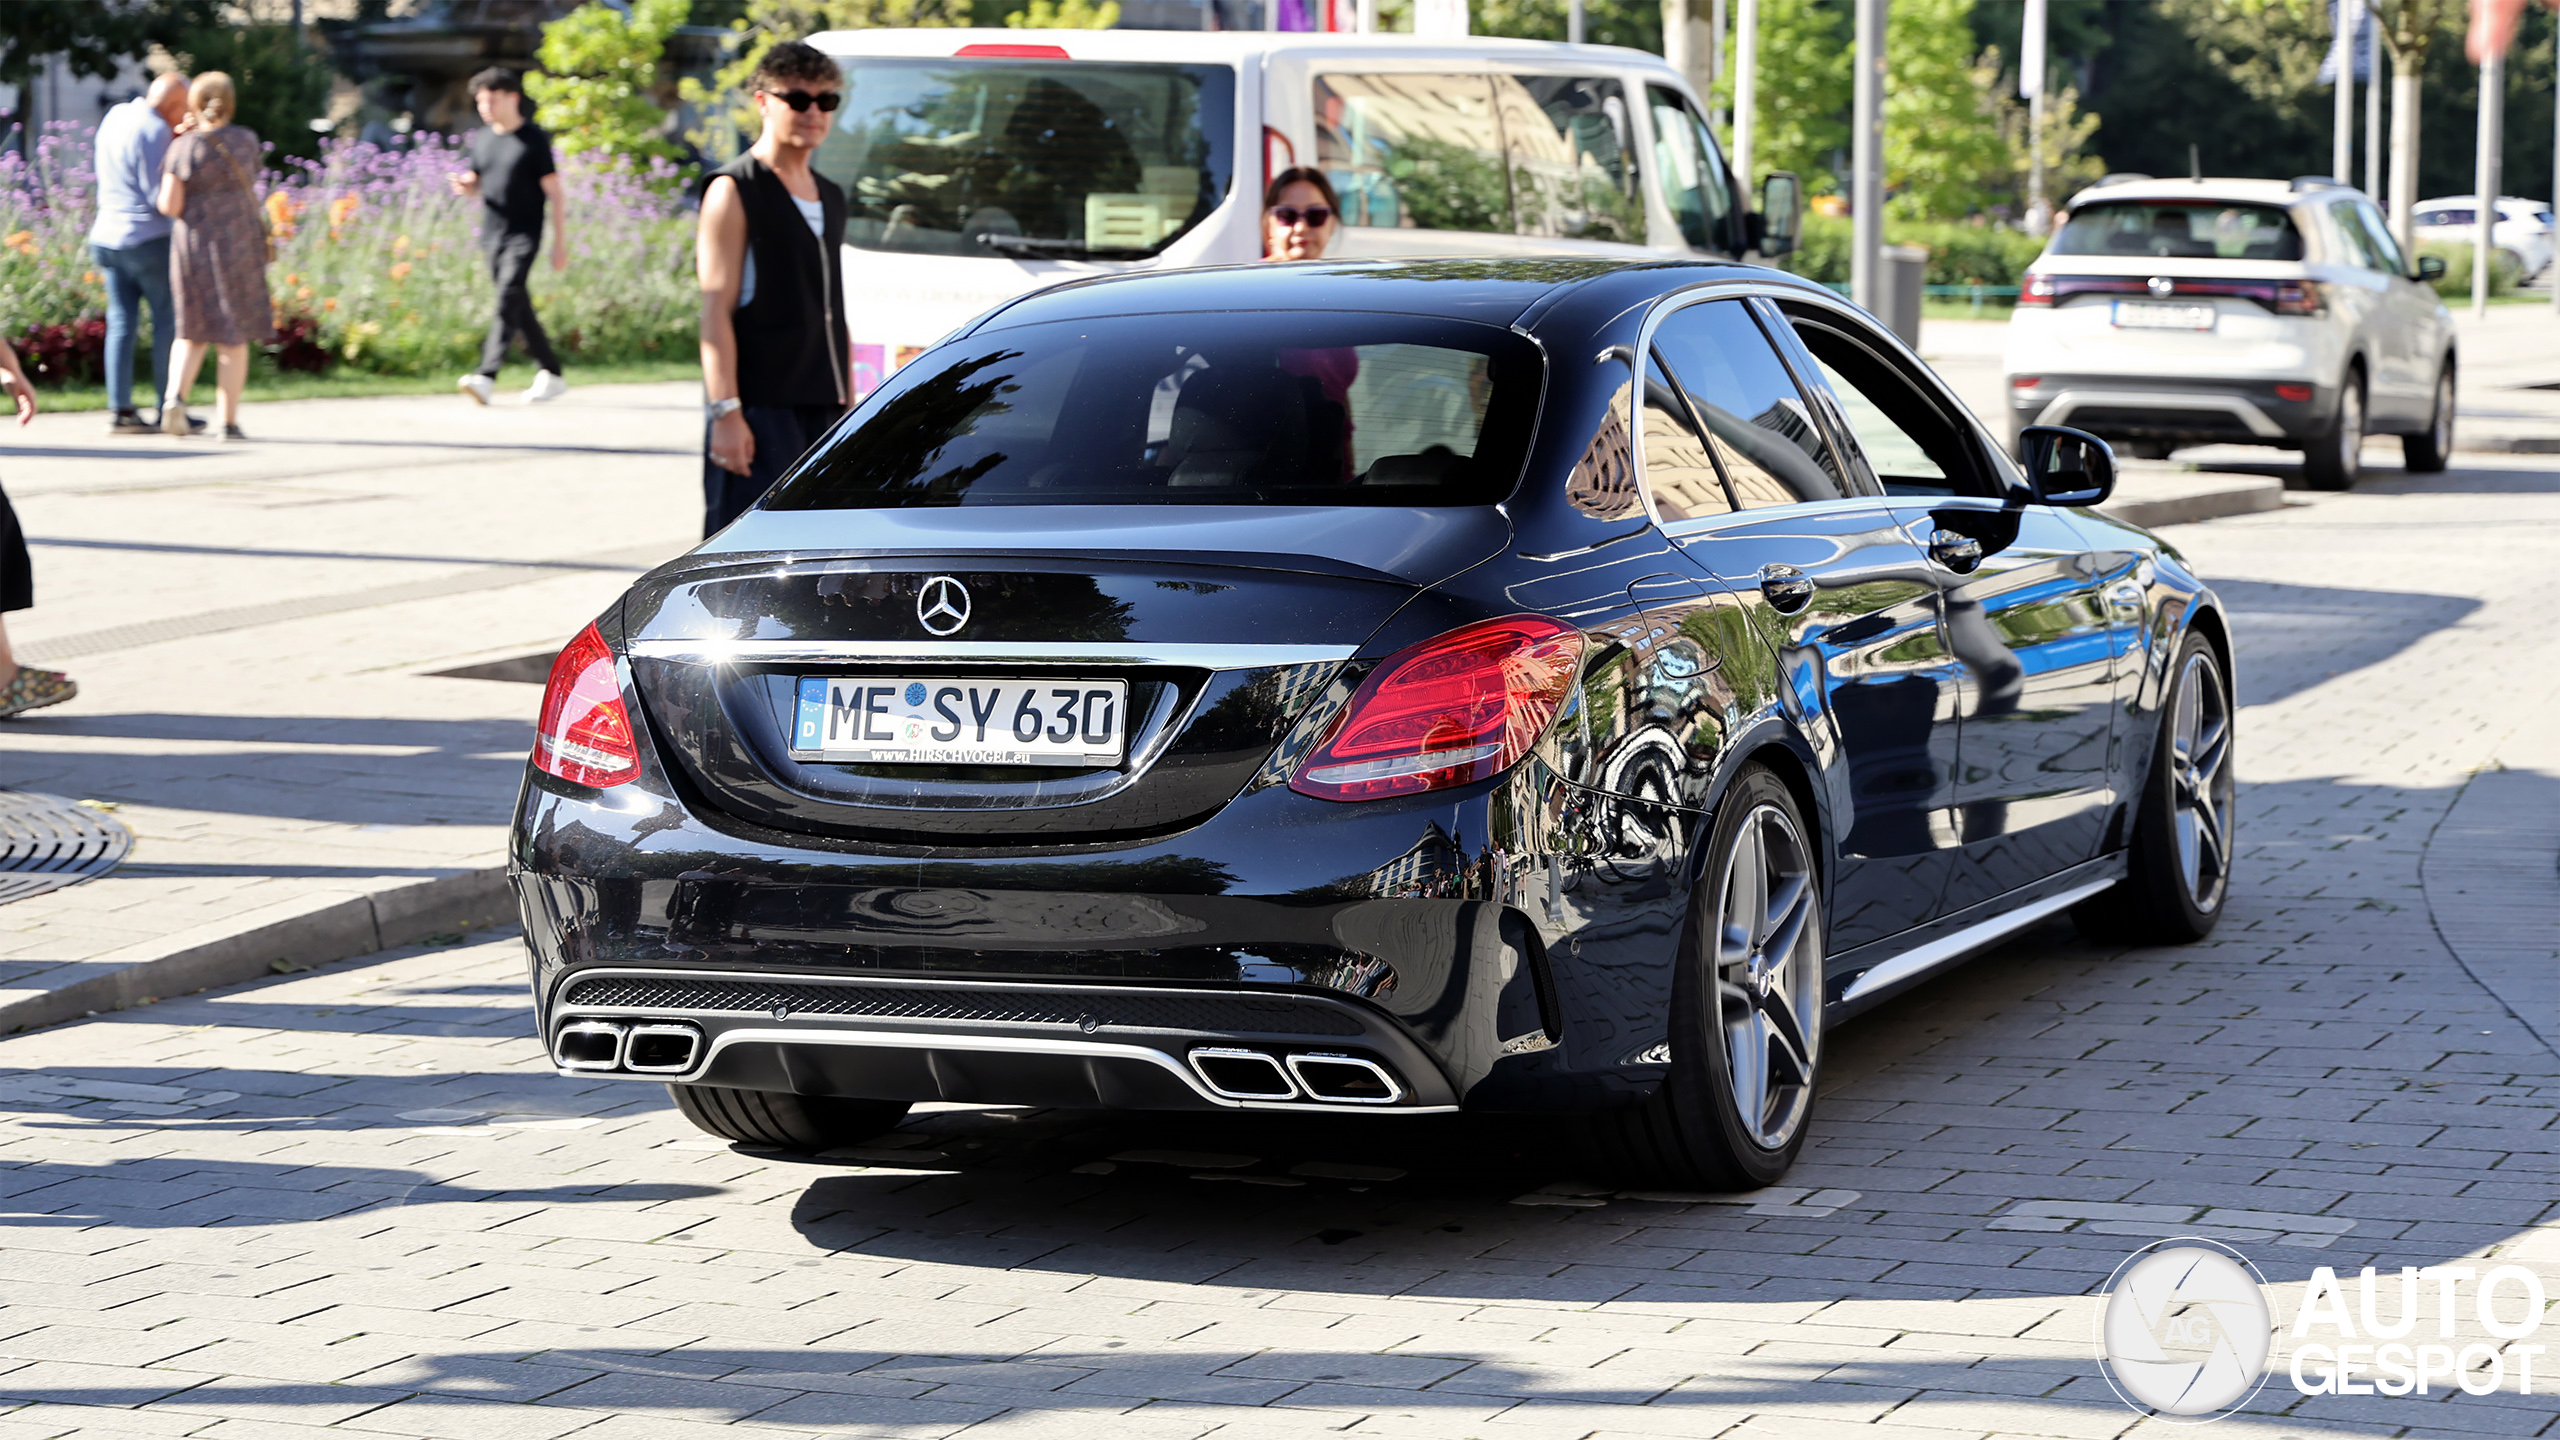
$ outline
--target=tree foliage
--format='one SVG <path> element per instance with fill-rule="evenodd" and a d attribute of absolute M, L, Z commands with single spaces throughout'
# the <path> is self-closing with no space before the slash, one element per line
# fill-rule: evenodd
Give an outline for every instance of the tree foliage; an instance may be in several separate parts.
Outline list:
<path fill-rule="evenodd" d="M 1988 205 L 2011 174 L 2011 152 L 2004 140 L 1986 78 L 1974 62 L 1970 18 L 1973 0 L 1895 0 L 1888 17 L 1884 128 L 1886 177 L 1891 214 L 1908 219 L 1963 217 Z"/>
<path fill-rule="evenodd" d="M 980 17 L 972 0 L 747 0 L 742 16 L 731 22 L 730 57 L 707 87 L 688 77 L 681 83 L 681 97 L 714 119 L 711 128 L 728 131 L 725 137 L 697 131 L 690 138 L 708 150 L 741 150 L 759 132 L 760 123 L 746 92 L 755 69 L 771 46 L 826 31 L 878 28 L 945 28 L 985 23 L 994 17 Z"/>
<path fill-rule="evenodd" d="M 116 5 L 95 0 L 5 0 L 5 23 L 0 23 L 0 83 L 25 87 L 44 57 L 61 55 L 73 74 L 103 79 L 113 76 L 122 62 L 142 57 L 154 43 L 174 49 L 188 31 L 213 25 L 218 17 L 214 0 L 138 0 Z"/>
<path fill-rule="evenodd" d="M 311 122 L 325 115 L 334 80 L 315 38 L 306 43 L 287 23 L 255 23 L 235 26 L 209 23 L 182 31 L 167 46 L 177 64 L 189 75 L 218 70 L 233 77 L 237 98 L 236 121 L 272 146 L 271 159 L 319 157 L 322 137 L 311 129 Z"/>
<path fill-rule="evenodd" d="M 1026 9 L 1005 16 L 1005 24 L 1012 28 L 1039 29 L 1083 29 L 1104 30 L 1116 27 L 1122 12 L 1118 0 L 1102 0 L 1097 4 L 1084 0 L 1031 0 Z"/>
<path fill-rule="evenodd" d="M 1470 29 L 1474 34 L 1561 42 L 1567 38 L 1567 6 L 1563 0 L 1470 0 Z M 1663 50 L 1660 0 L 1589 0 L 1585 7 L 1585 40 L 1590 43 L 1618 45 L 1659 54 Z"/>
<path fill-rule="evenodd" d="M 540 120 L 562 154 L 598 154 L 619 161 L 677 157 L 681 151 L 666 133 L 667 112 L 652 99 L 660 80 L 660 67 L 667 38 L 688 19 L 690 0 L 634 0 L 626 12 L 592 0 L 544 27 L 537 57 L 540 70 L 525 77 L 526 94 L 540 106 Z"/>

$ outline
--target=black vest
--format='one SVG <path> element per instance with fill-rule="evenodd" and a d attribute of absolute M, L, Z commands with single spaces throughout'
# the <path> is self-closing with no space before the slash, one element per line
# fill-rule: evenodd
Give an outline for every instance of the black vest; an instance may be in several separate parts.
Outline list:
<path fill-rule="evenodd" d="M 843 191 L 827 179 L 813 174 L 822 207 L 824 244 L 812 236 L 788 189 L 774 172 L 749 151 L 711 173 L 734 181 L 747 216 L 748 244 L 757 272 L 754 298 L 735 312 L 738 396 L 748 406 L 849 405 L 849 337 L 844 313 L 841 255 L 846 219 Z"/>

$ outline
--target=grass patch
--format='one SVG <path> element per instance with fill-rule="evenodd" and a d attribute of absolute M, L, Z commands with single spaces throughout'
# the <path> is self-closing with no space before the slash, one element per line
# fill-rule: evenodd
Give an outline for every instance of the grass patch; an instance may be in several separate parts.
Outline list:
<path fill-rule="evenodd" d="M 1970 300 L 1950 298 L 1924 297 L 1922 305 L 1923 319 L 2007 321 L 2015 307 L 2005 299 L 1996 300 L 1986 298 L 1978 308 Z"/>
<path fill-rule="evenodd" d="M 286 400 L 404 395 L 454 394 L 454 376 L 388 376 L 344 368 L 318 375 L 279 372 L 254 363 L 243 392 L 243 405 Z M 610 364 L 573 364 L 563 377 L 573 385 L 700 380 L 699 361 L 689 358 Z M 39 412 L 103 411 L 108 407 L 104 385 L 37 387 Z M 531 384 L 534 372 L 529 362 L 507 365 L 498 380 L 502 400 Z M 193 409 L 209 415 L 216 400 L 210 357 L 193 390 Z M 137 383 L 137 399 L 149 390 L 148 383 Z"/>

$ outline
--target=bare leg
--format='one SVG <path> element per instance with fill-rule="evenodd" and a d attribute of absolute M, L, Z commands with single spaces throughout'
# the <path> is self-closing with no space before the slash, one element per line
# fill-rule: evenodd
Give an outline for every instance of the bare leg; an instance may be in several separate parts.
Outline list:
<path fill-rule="evenodd" d="M 237 427 L 239 406 L 249 367 L 249 350 L 246 343 L 217 346 L 218 419 L 224 427 Z"/>
<path fill-rule="evenodd" d="M 14 653 L 8 640 L 4 621 L 0 621 L 0 685 L 5 685 L 15 673 Z"/>
<path fill-rule="evenodd" d="M 176 340 L 170 375 L 170 397 L 164 397 L 164 405 L 171 396 L 180 404 L 184 404 L 200 370 L 208 348 L 206 342 L 183 338 Z"/>

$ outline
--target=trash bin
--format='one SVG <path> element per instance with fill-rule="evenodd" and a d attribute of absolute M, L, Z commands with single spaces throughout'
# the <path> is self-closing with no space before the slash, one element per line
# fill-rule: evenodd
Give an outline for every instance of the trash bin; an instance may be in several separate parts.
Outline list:
<path fill-rule="evenodd" d="M 1885 245 L 1879 251 L 1878 319 L 1907 344 L 1916 349 L 1920 342 L 1920 326 L 1929 252 L 1924 247 Z"/>

